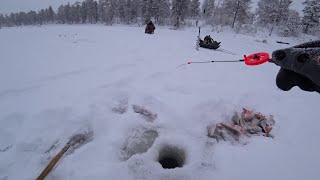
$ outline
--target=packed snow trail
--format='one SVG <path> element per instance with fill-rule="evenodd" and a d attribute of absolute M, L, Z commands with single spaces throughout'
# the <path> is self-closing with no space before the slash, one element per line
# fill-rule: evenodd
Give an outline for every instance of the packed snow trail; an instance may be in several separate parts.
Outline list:
<path fill-rule="evenodd" d="M 256 42 L 264 37 L 253 37 L 225 32 L 219 34 L 203 30 L 204 34 L 210 33 L 213 39 L 224 42 L 222 47 L 239 55 L 232 55 L 217 51 L 195 50 L 195 44 L 197 29 L 188 29 L 180 32 L 158 27 L 154 35 L 145 35 L 143 27 L 85 25 L 59 26 L 4 28 L 0 30 L 0 47 L 1 51 L 0 72 L 0 180 L 35 179 L 50 160 L 64 145 L 73 134 L 85 131 L 94 131 L 94 139 L 63 158 L 59 164 L 49 175 L 47 179 L 206 179 L 251 179 L 255 177 L 262 179 L 290 179 L 294 180 L 307 179 L 315 179 L 318 175 L 320 157 L 318 153 L 320 132 L 318 129 L 320 113 L 317 109 L 320 98 L 318 93 L 308 93 L 295 88 L 289 92 L 282 92 L 275 86 L 275 77 L 280 68 L 270 63 L 255 68 L 236 63 L 182 66 L 179 70 L 175 67 L 188 61 L 227 60 L 240 59 L 242 55 L 264 51 L 268 52 L 289 46 L 276 43 L 275 37 L 267 38 L 267 44 Z M 206 125 L 227 119 L 235 110 L 239 111 L 243 107 L 252 108 L 266 114 L 273 114 L 277 123 L 274 131 L 275 140 L 258 137 L 250 139 L 247 145 L 233 145 L 229 143 L 215 143 L 206 136 Z M 121 153 L 132 132 L 141 132 L 144 128 L 158 133 L 154 141 L 145 153 L 135 155 L 126 161 L 121 158 Z M 185 165 L 181 168 L 165 171 L 157 161 L 159 150 L 166 144 L 178 146 L 186 152 Z M 133 110 L 133 105 L 143 106 L 158 115 L 154 122 L 147 122 L 145 118 Z M 282 39 L 293 44 L 302 43 L 294 39 Z"/>

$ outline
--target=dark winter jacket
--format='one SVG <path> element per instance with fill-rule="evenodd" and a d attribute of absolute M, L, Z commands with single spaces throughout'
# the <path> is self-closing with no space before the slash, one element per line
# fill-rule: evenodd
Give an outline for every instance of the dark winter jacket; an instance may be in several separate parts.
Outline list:
<path fill-rule="evenodd" d="M 152 34 L 153 34 L 155 29 L 156 29 L 153 23 L 152 22 L 151 20 L 147 25 L 145 31 L 145 33 Z"/>

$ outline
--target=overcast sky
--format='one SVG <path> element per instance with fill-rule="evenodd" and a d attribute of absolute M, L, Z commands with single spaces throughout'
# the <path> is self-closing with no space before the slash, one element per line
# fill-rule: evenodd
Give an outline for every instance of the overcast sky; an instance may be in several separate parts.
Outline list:
<path fill-rule="evenodd" d="M 55 10 L 59 5 L 63 4 L 67 4 L 68 2 L 73 3 L 80 0 L 0 0 L 0 13 L 4 13 L 2 14 L 13 12 L 25 11 L 36 10 L 36 11 L 40 9 L 49 7 L 49 5 L 53 5 L 52 6 Z"/>
<path fill-rule="evenodd" d="M 55 10 L 56 10 L 59 5 L 63 4 L 67 4 L 68 2 L 73 3 L 77 1 L 83 1 L 81 0 L 0 0 L 0 13 L 7 14 L 5 13 L 24 11 L 36 10 L 36 11 L 43 8 L 47 8 L 51 4 Z M 300 13 L 303 8 L 302 4 L 301 4 L 303 0 L 293 0 L 293 3 L 292 8 L 298 10 Z M 254 5 L 253 3 L 253 7 L 256 7 L 255 3 Z M 252 0 L 255 1 L 259 1 L 257 0 Z"/>

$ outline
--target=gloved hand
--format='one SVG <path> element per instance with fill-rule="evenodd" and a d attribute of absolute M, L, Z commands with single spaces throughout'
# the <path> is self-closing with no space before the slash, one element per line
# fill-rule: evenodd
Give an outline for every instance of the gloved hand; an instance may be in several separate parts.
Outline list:
<path fill-rule="evenodd" d="M 320 41 L 314 41 L 312 42 L 306 43 L 289 48 L 280 50 L 277 50 L 272 53 L 272 61 L 277 65 L 281 67 L 276 80 L 277 86 L 281 89 L 285 91 L 289 91 L 292 87 L 297 86 L 301 89 L 305 91 L 316 91 L 320 94 Z"/>

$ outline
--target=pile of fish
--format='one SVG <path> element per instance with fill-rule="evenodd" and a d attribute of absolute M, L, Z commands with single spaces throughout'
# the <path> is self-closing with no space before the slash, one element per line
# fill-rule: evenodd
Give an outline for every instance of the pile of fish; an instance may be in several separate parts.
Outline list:
<path fill-rule="evenodd" d="M 257 112 L 243 108 L 242 113 L 235 112 L 230 121 L 228 122 L 223 122 L 207 126 L 208 135 L 209 137 L 217 139 L 217 141 L 223 140 L 226 141 L 240 141 L 240 138 L 245 137 L 257 136 L 258 135 L 268 137 L 274 137 L 270 133 L 272 130 L 275 123 L 274 119 L 272 115 L 265 116 L 259 112 Z"/>

